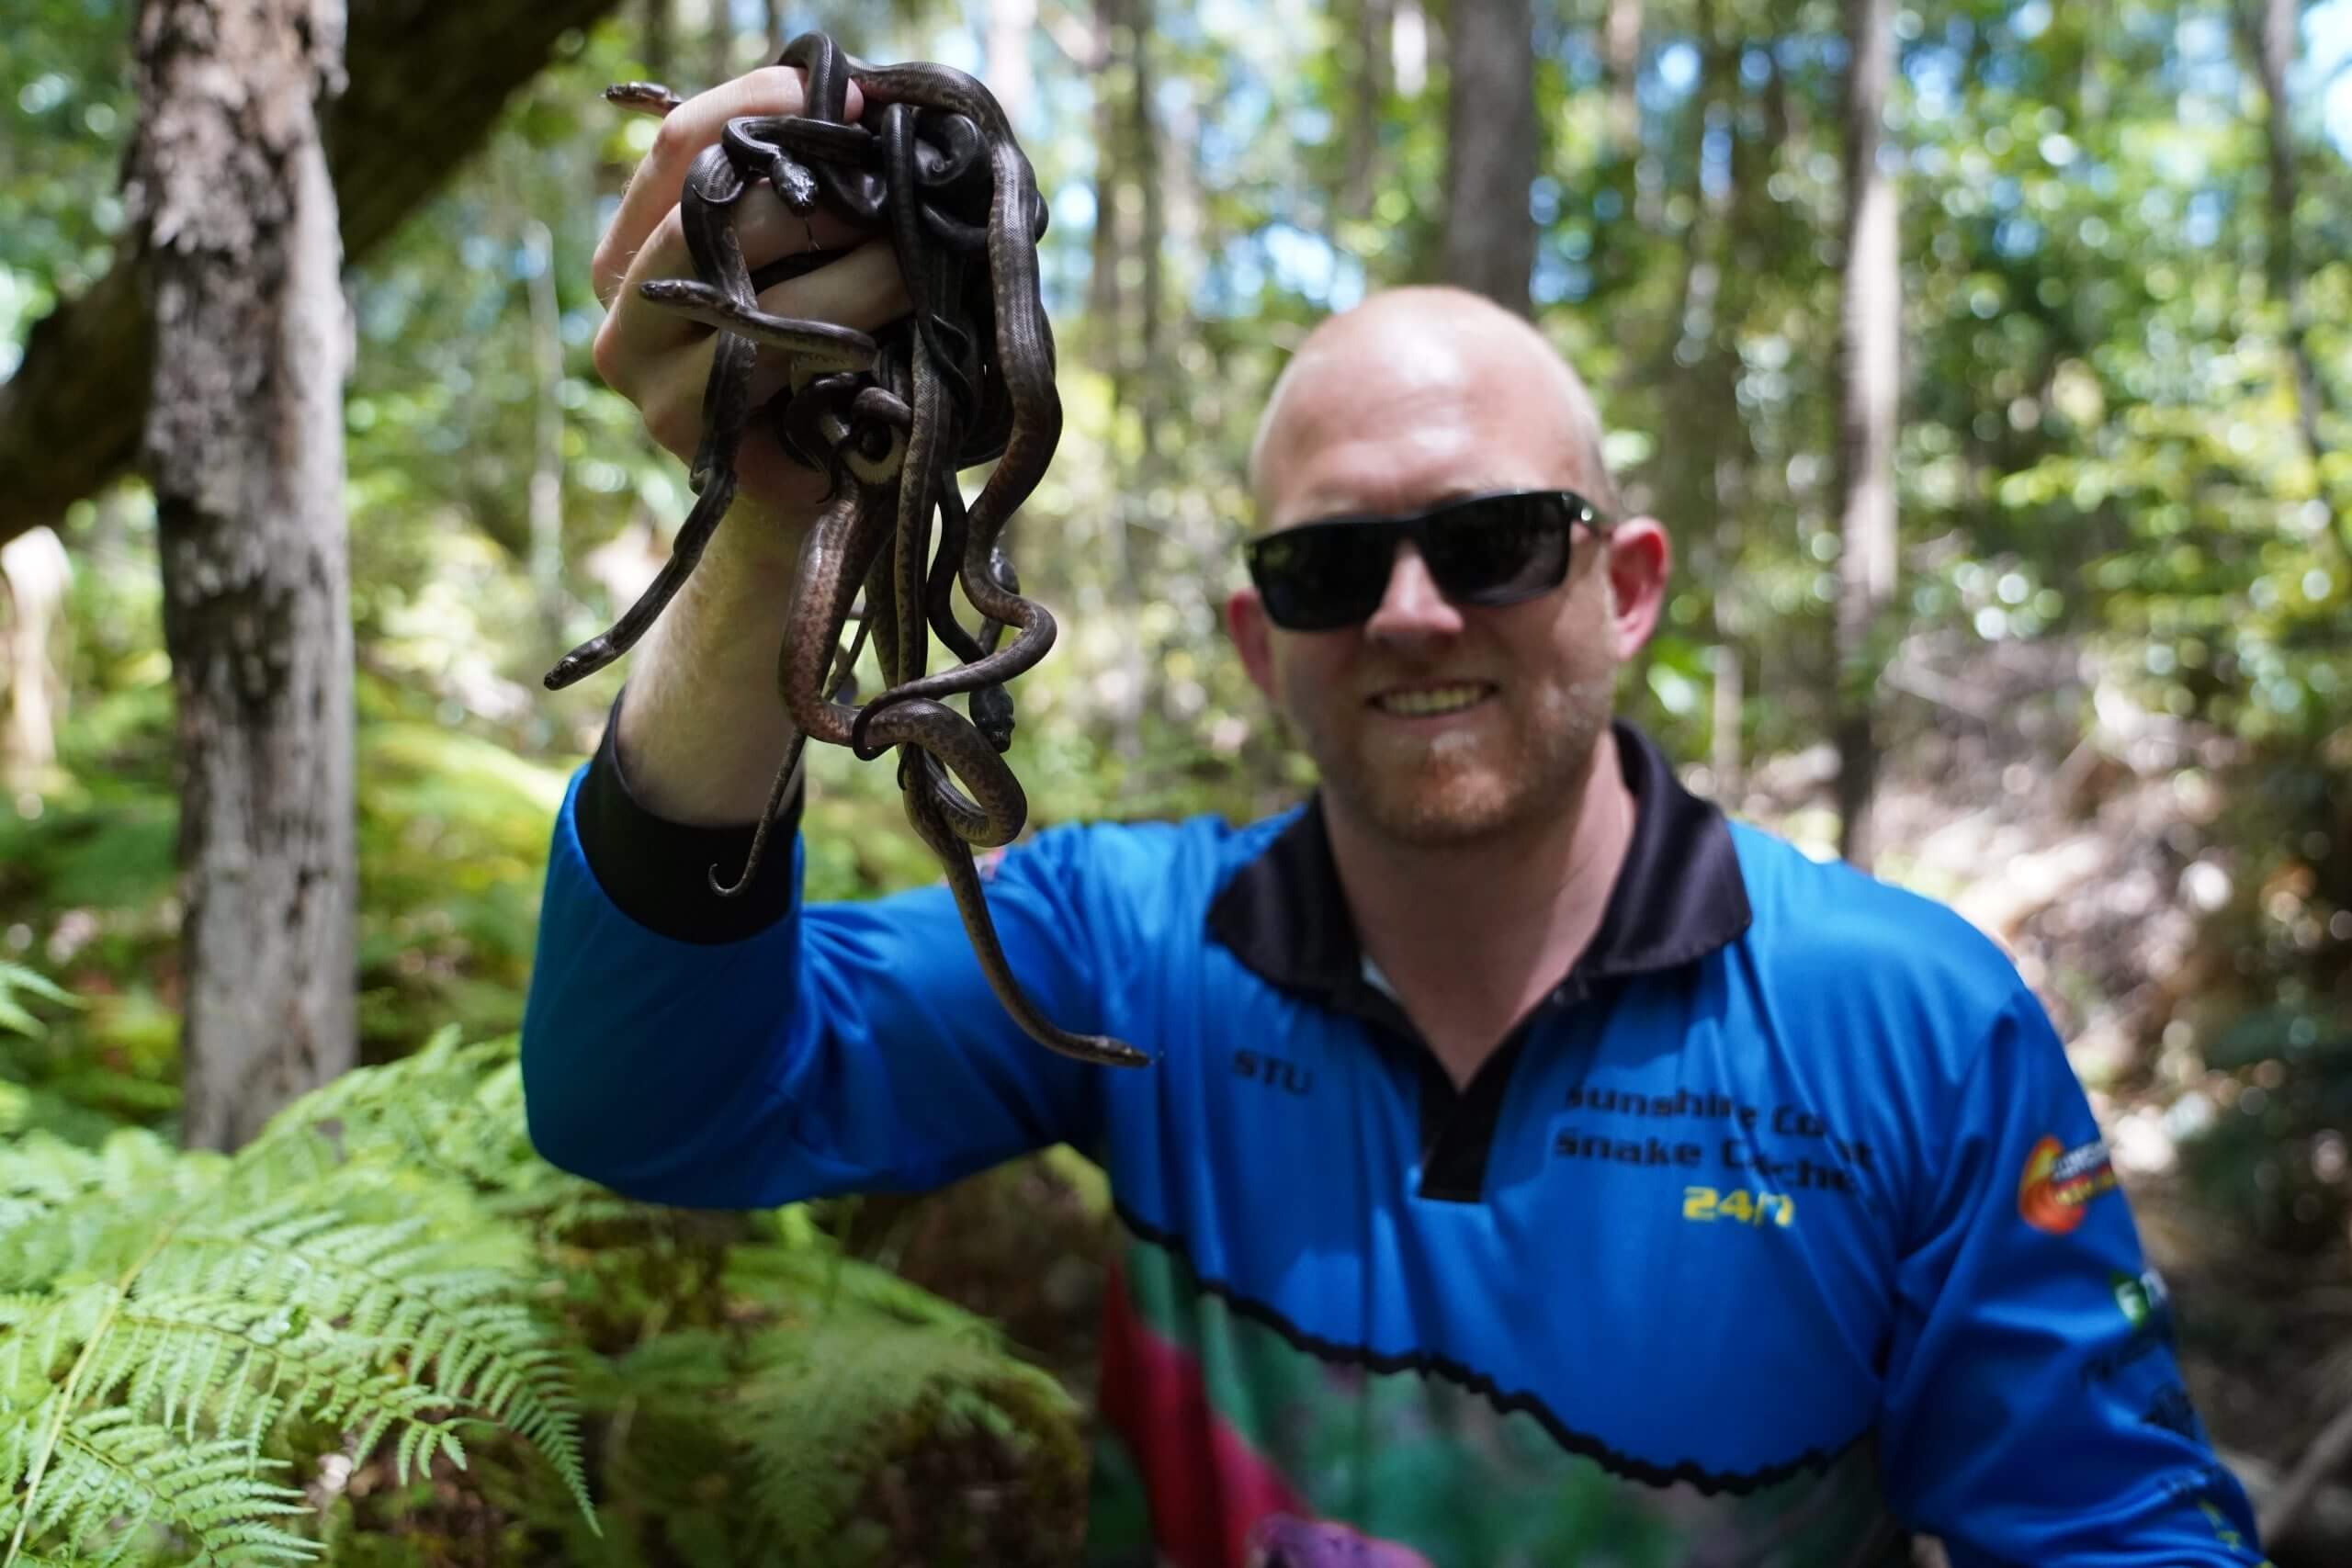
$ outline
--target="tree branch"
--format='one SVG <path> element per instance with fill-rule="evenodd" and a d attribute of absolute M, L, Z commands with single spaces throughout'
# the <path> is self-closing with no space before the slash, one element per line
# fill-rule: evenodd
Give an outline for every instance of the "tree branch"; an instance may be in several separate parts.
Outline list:
<path fill-rule="evenodd" d="M 613 9 L 617 0 L 481 0 L 457 6 L 415 0 L 352 0 L 347 57 L 353 63 L 349 86 L 324 126 L 347 264 L 358 261 L 433 194 L 452 168 L 484 140 L 509 96 L 545 67 L 561 38 Z M 12 479 L 0 491 L 0 541 L 59 518 L 69 505 L 116 478 L 136 461 L 153 367 L 153 325 L 144 280 L 128 261 L 119 261 L 97 284 L 33 325 L 17 374 L 0 388 L 0 471 Z"/>

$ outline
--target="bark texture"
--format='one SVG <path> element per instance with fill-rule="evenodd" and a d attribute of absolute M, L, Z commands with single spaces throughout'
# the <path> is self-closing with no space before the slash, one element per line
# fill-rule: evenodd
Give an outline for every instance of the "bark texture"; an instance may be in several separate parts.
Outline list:
<path fill-rule="evenodd" d="M 356 63 L 348 90 L 327 114 L 324 134 L 347 258 L 358 261 L 430 196 L 451 169 L 483 140 L 513 90 L 542 70 L 563 36 L 614 9 L 618 0 L 472 0 L 462 6 L 423 0 L 351 0 L 349 56 Z M 153 363 L 153 330 L 138 258 L 127 250 L 95 287 L 34 325 L 17 374 L 0 388 L 0 471 L 11 479 L 0 491 L 0 540 L 60 518 L 68 506 L 120 474 L 136 460 Z"/>
<path fill-rule="evenodd" d="M 1894 460 L 1899 395 L 1899 310 L 1896 191 L 1880 163 L 1885 100 L 1894 55 L 1893 0 L 1846 0 L 1851 62 L 1845 109 L 1845 247 L 1839 360 L 1840 589 L 1838 618 L 1840 849 L 1845 859 L 1867 871 L 1875 857 L 1871 814 L 1878 759 L 1874 725 L 1880 624 L 1894 588 L 1896 525 Z"/>
<path fill-rule="evenodd" d="M 343 0 L 146 0 L 137 32 L 141 113 L 128 164 L 128 209 L 148 266 L 157 348 L 143 457 L 156 498 L 165 628 L 178 710 L 184 916 L 186 1139 L 192 1146 L 235 1148 L 288 1100 L 345 1070 L 356 1061 L 351 635 L 343 508 L 342 385 L 349 352 L 336 210 L 314 107 L 342 88 Z"/>
<path fill-rule="evenodd" d="M 1448 168 L 1449 213 L 1441 262 L 1442 280 L 1487 296 L 1521 315 L 1531 314 L 1530 282 L 1537 241 L 1530 197 L 1537 167 L 1538 141 L 1533 87 L 1532 13 L 1531 0 L 1455 0 L 1451 19 Z"/>

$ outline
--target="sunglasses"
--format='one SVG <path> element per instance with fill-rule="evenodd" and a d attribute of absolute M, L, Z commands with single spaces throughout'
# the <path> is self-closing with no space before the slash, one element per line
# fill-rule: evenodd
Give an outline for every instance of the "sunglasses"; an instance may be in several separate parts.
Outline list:
<path fill-rule="evenodd" d="M 1455 500 L 1405 517 L 1342 517 L 1324 519 L 1261 536 L 1245 546 L 1245 561 L 1272 623 L 1289 631 L 1335 630 L 1361 623 L 1372 615 L 1386 593 L 1398 542 L 1411 540 L 1442 593 L 1455 604 L 1492 608 L 1532 600 L 1558 587 L 1568 574 L 1572 530 L 1580 524 L 1603 536 L 1611 525 L 1589 501 L 1571 491 L 1492 493 Z"/>

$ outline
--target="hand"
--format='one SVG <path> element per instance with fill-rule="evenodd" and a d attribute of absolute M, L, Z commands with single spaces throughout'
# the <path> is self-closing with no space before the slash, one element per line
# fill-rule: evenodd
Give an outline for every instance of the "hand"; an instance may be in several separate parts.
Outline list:
<path fill-rule="evenodd" d="M 702 434 L 702 403 L 714 348 L 713 331 L 643 300 L 637 287 L 648 279 L 695 276 L 677 211 L 684 177 L 696 154 L 718 141 L 726 121 L 742 116 L 802 112 L 804 80 L 799 70 L 779 66 L 758 69 L 686 101 L 666 116 L 592 260 L 595 293 L 609 311 L 595 338 L 593 361 L 603 380 L 639 408 L 654 440 L 682 459 L 690 459 Z M 816 250 L 842 251 L 841 258 L 761 292 L 760 308 L 776 315 L 820 321 L 874 333 L 911 309 L 888 237 L 859 230 L 819 208 L 804 217 L 792 212 L 763 181 L 748 189 L 735 209 L 741 250 L 752 272 L 780 257 Z M 741 500 L 791 525 L 814 515 L 826 479 L 786 456 L 763 420 L 752 421 L 735 460 Z M 752 378 L 752 405 L 759 408 L 786 385 L 786 357 L 763 348 Z M 854 121 L 861 111 L 861 95 L 854 83 L 847 91 L 847 114 Z"/>

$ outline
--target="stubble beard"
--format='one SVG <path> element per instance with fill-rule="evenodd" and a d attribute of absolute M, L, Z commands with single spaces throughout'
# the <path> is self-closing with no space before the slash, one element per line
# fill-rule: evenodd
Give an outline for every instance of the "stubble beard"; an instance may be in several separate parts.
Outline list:
<path fill-rule="evenodd" d="M 1517 835 L 1539 824 L 1559 821 L 1579 800 L 1601 735 L 1611 718 L 1613 681 L 1607 675 L 1544 685 L 1528 708 L 1506 707 L 1498 733 L 1444 732 L 1433 737 L 1413 755 L 1390 741 L 1374 742 L 1363 725 L 1342 736 L 1300 725 L 1301 738 L 1335 804 L 1389 841 L 1418 848 L 1456 846 Z"/>

